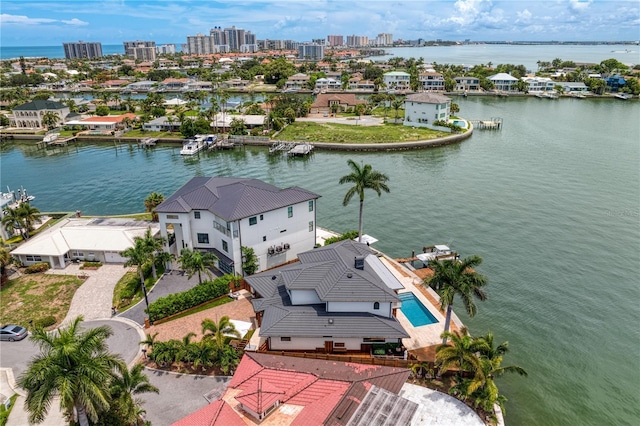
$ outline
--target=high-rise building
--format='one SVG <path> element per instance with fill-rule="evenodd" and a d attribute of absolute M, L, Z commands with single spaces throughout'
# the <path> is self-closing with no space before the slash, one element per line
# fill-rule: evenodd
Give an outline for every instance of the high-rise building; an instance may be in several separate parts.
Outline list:
<path fill-rule="evenodd" d="M 342 35 L 328 35 L 327 38 L 328 44 L 331 46 L 340 46 L 344 45 L 344 36 Z"/>
<path fill-rule="evenodd" d="M 164 44 L 166 45 L 157 46 L 155 51 L 159 54 L 172 54 L 176 53 L 176 45 L 174 44 Z"/>
<path fill-rule="evenodd" d="M 300 44 L 298 47 L 299 59 L 310 60 L 318 61 L 324 59 L 324 50 L 325 46 L 323 45 L 312 43 L 307 44 Z"/>
<path fill-rule="evenodd" d="M 245 31 L 243 29 L 239 29 L 234 26 L 230 28 L 225 28 L 224 31 L 226 38 L 227 43 L 231 51 L 240 51 L 240 47 L 244 42 Z"/>
<path fill-rule="evenodd" d="M 389 46 L 393 45 L 393 35 L 389 33 L 381 33 L 377 35 L 375 42 L 376 45 L 381 46 Z"/>
<path fill-rule="evenodd" d="M 66 59 L 87 58 L 94 58 L 103 56 L 101 42 L 84 42 L 80 40 L 79 42 L 71 42 L 63 43 L 64 50 Z"/>
<path fill-rule="evenodd" d="M 155 41 L 143 41 L 138 40 L 134 41 L 127 41 L 123 42 L 125 54 L 130 57 L 137 60 L 148 61 L 155 61 L 156 54 L 156 50 Z"/>
<path fill-rule="evenodd" d="M 368 37 L 366 36 L 362 36 L 350 35 L 352 36 L 347 36 L 346 42 L 347 46 L 356 47 L 363 46 L 367 46 L 368 44 Z"/>
<path fill-rule="evenodd" d="M 194 36 L 188 36 L 187 39 L 188 53 L 192 55 L 203 55 L 215 53 L 212 47 L 212 37 L 208 36 L 199 33 Z"/>

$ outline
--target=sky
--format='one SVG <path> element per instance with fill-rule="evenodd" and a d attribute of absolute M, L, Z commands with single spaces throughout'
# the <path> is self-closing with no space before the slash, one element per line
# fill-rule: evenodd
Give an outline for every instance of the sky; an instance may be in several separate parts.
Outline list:
<path fill-rule="evenodd" d="M 124 41 L 149 40 L 158 43 L 186 43 L 187 36 L 208 33 L 213 26 L 228 27 L 235 26 L 256 34 L 258 39 L 289 39 L 297 41 L 308 41 L 332 34 L 375 37 L 380 33 L 392 33 L 394 39 L 414 40 L 420 38 L 425 40 L 524 41 L 640 41 L 640 1 L 594 0 L 379 0 L 231 0 L 225 1 L 193 0 L 0 0 L 0 46 L 52 46 L 77 40 L 100 42 L 104 44 L 120 44 Z"/>

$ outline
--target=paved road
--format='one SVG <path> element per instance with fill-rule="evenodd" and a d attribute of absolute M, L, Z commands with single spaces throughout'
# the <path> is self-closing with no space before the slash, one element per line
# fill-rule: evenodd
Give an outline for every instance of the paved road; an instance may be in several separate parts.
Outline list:
<path fill-rule="evenodd" d="M 149 304 L 161 297 L 174 293 L 179 293 L 194 287 L 198 284 L 198 279 L 197 274 L 190 279 L 187 278 L 187 274 L 183 275 L 182 271 L 175 270 L 170 273 L 163 275 L 153 288 L 148 294 Z M 144 324 L 144 319 L 148 317 L 144 310 L 146 306 L 144 299 L 125 312 L 118 314 L 119 317 L 127 318 L 139 324 Z M 203 280 L 206 278 L 203 275 Z"/>
<path fill-rule="evenodd" d="M 147 369 L 145 371 L 152 384 L 161 389 L 159 394 L 148 393 L 140 395 L 144 402 L 142 407 L 147 411 L 146 418 L 154 426 L 166 426 L 209 404 L 204 395 L 213 391 L 222 396 L 227 387 L 231 377 L 221 377 L 199 376 L 169 373 Z"/>

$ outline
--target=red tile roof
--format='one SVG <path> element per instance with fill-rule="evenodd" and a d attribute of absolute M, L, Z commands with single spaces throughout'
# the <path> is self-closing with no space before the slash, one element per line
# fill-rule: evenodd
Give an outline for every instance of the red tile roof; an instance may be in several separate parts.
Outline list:
<path fill-rule="evenodd" d="M 111 116 L 97 116 L 89 117 L 80 121 L 92 122 L 93 123 L 97 122 L 110 123 L 119 123 L 123 121 L 127 117 L 133 120 L 136 120 L 136 115 L 132 113 L 121 114 L 123 115 Z"/>
<path fill-rule="evenodd" d="M 215 425 L 234 426 L 246 426 L 246 424 L 238 414 L 223 400 L 218 400 L 172 424 L 172 426 L 211 426 Z"/>

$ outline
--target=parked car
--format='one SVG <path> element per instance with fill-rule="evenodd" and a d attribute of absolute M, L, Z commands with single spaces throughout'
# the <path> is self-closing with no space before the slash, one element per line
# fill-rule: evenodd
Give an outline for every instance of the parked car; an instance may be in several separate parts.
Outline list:
<path fill-rule="evenodd" d="M 22 326 L 14 325 L 4 325 L 0 330 L 0 341 L 16 341 L 24 339 L 28 334 L 28 330 Z"/>

